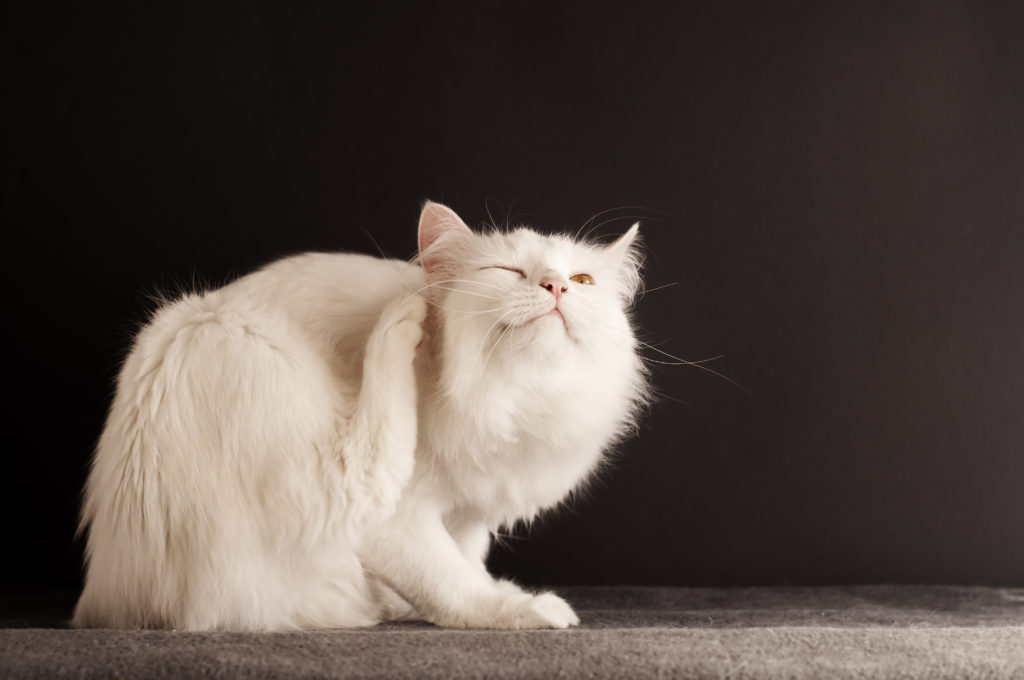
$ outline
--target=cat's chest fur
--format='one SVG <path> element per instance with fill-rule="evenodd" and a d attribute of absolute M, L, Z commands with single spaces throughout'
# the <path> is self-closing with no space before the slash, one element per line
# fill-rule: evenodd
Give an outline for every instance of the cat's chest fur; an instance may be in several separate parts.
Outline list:
<path fill-rule="evenodd" d="M 481 379 L 462 399 L 440 399 L 440 403 L 424 409 L 419 456 L 428 470 L 437 494 L 447 503 L 483 517 L 492 528 L 530 517 L 562 500 L 568 492 L 580 485 L 599 463 L 605 446 L 615 437 L 629 408 L 628 366 L 623 366 L 611 376 L 580 360 L 555 365 L 531 375 L 500 374 Z"/>

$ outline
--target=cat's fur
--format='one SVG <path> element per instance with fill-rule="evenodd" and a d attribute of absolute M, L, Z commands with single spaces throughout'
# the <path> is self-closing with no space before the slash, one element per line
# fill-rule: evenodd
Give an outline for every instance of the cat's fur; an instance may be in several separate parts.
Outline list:
<path fill-rule="evenodd" d="M 552 593 L 534 594 L 488 575 L 483 563 L 493 531 L 558 504 L 598 466 L 607 447 L 628 429 L 645 390 L 642 367 L 626 312 L 639 283 L 634 227 L 614 243 L 603 247 L 522 229 L 476 235 L 446 207 L 427 202 L 420 219 L 419 264 L 348 254 L 306 254 L 284 259 L 215 291 L 185 296 L 160 308 L 139 335 L 119 377 L 117 392 L 87 482 L 82 522 L 88 529 L 86 583 L 73 620 L 79 626 L 244 630 L 357 626 L 417 615 L 442 626 L 504 629 L 565 627 L 579 622 L 569 605 Z M 569 280 L 582 272 L 593 277 L 593 285 Z"/>

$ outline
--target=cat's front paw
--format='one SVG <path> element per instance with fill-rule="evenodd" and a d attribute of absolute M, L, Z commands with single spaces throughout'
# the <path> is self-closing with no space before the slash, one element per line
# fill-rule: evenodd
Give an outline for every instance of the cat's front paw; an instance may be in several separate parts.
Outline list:
<path fill-rule="evenodd" d="M 394 301 L 387 306 L 382 314 L 379 324 L 383 331 L 385 337 L 392 348 L 413 353 L 423 337 L 423 323 L 427 313 L 427 304 L 424 298 L 419 295 L 415 294 Z"/>
<path fill-rule="evenodd" d="M 579 624 L 579 618 L 567 602 L 553 593 L 543 593 L 538 595 L 516 594 L 508 597 L 496 617 L 493 627 L 505 629 L 560 629 Z"/>

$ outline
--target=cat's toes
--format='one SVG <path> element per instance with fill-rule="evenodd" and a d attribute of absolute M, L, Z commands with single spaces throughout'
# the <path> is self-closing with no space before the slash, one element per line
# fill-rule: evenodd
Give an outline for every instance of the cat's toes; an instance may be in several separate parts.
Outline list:
<path fill-rule="evenodd" d="M 423 333 L 422 325 L 427 313 L 427 304 L 424 298 L 418 295 L 412 295 L 394 302 L 385 310 L 382 321 L 385 325 L 387 336 L 396 340 L 397 344 L 406 348 L 413 349 L 419 344 Z"/>
<path fill-rule="evenodd" d="M 507 601 L 505 610 L 500 618 L 502 625 L 498 627 L 513 629 L 529 629 L 566 628 L 579 623 L 579 619 L 568 603 L 553 593 L 543 593 L 538 595 L 530 595 L 511 598 Z"/>
<path fill-rule="evenodd" d="M 555 628 L 564 628 L 579 624 L 580 620 L 570 605 L 560 597 L 552 593 L 544 593 L 534 597 L 531 608 L 539 617 Z"/>

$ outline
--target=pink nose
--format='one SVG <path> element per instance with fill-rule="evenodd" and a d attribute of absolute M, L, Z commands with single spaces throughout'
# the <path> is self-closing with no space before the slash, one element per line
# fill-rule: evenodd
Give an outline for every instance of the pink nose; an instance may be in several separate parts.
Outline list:
<path fill-rule="evenodd" d="M 567 282 L 563 279 L 556 277 L 548 276 L 543 278 L 542 278 L 539 285 L 553 294 L 556 300 L 558 300 L 562 294 L 568 290 Z"/>

